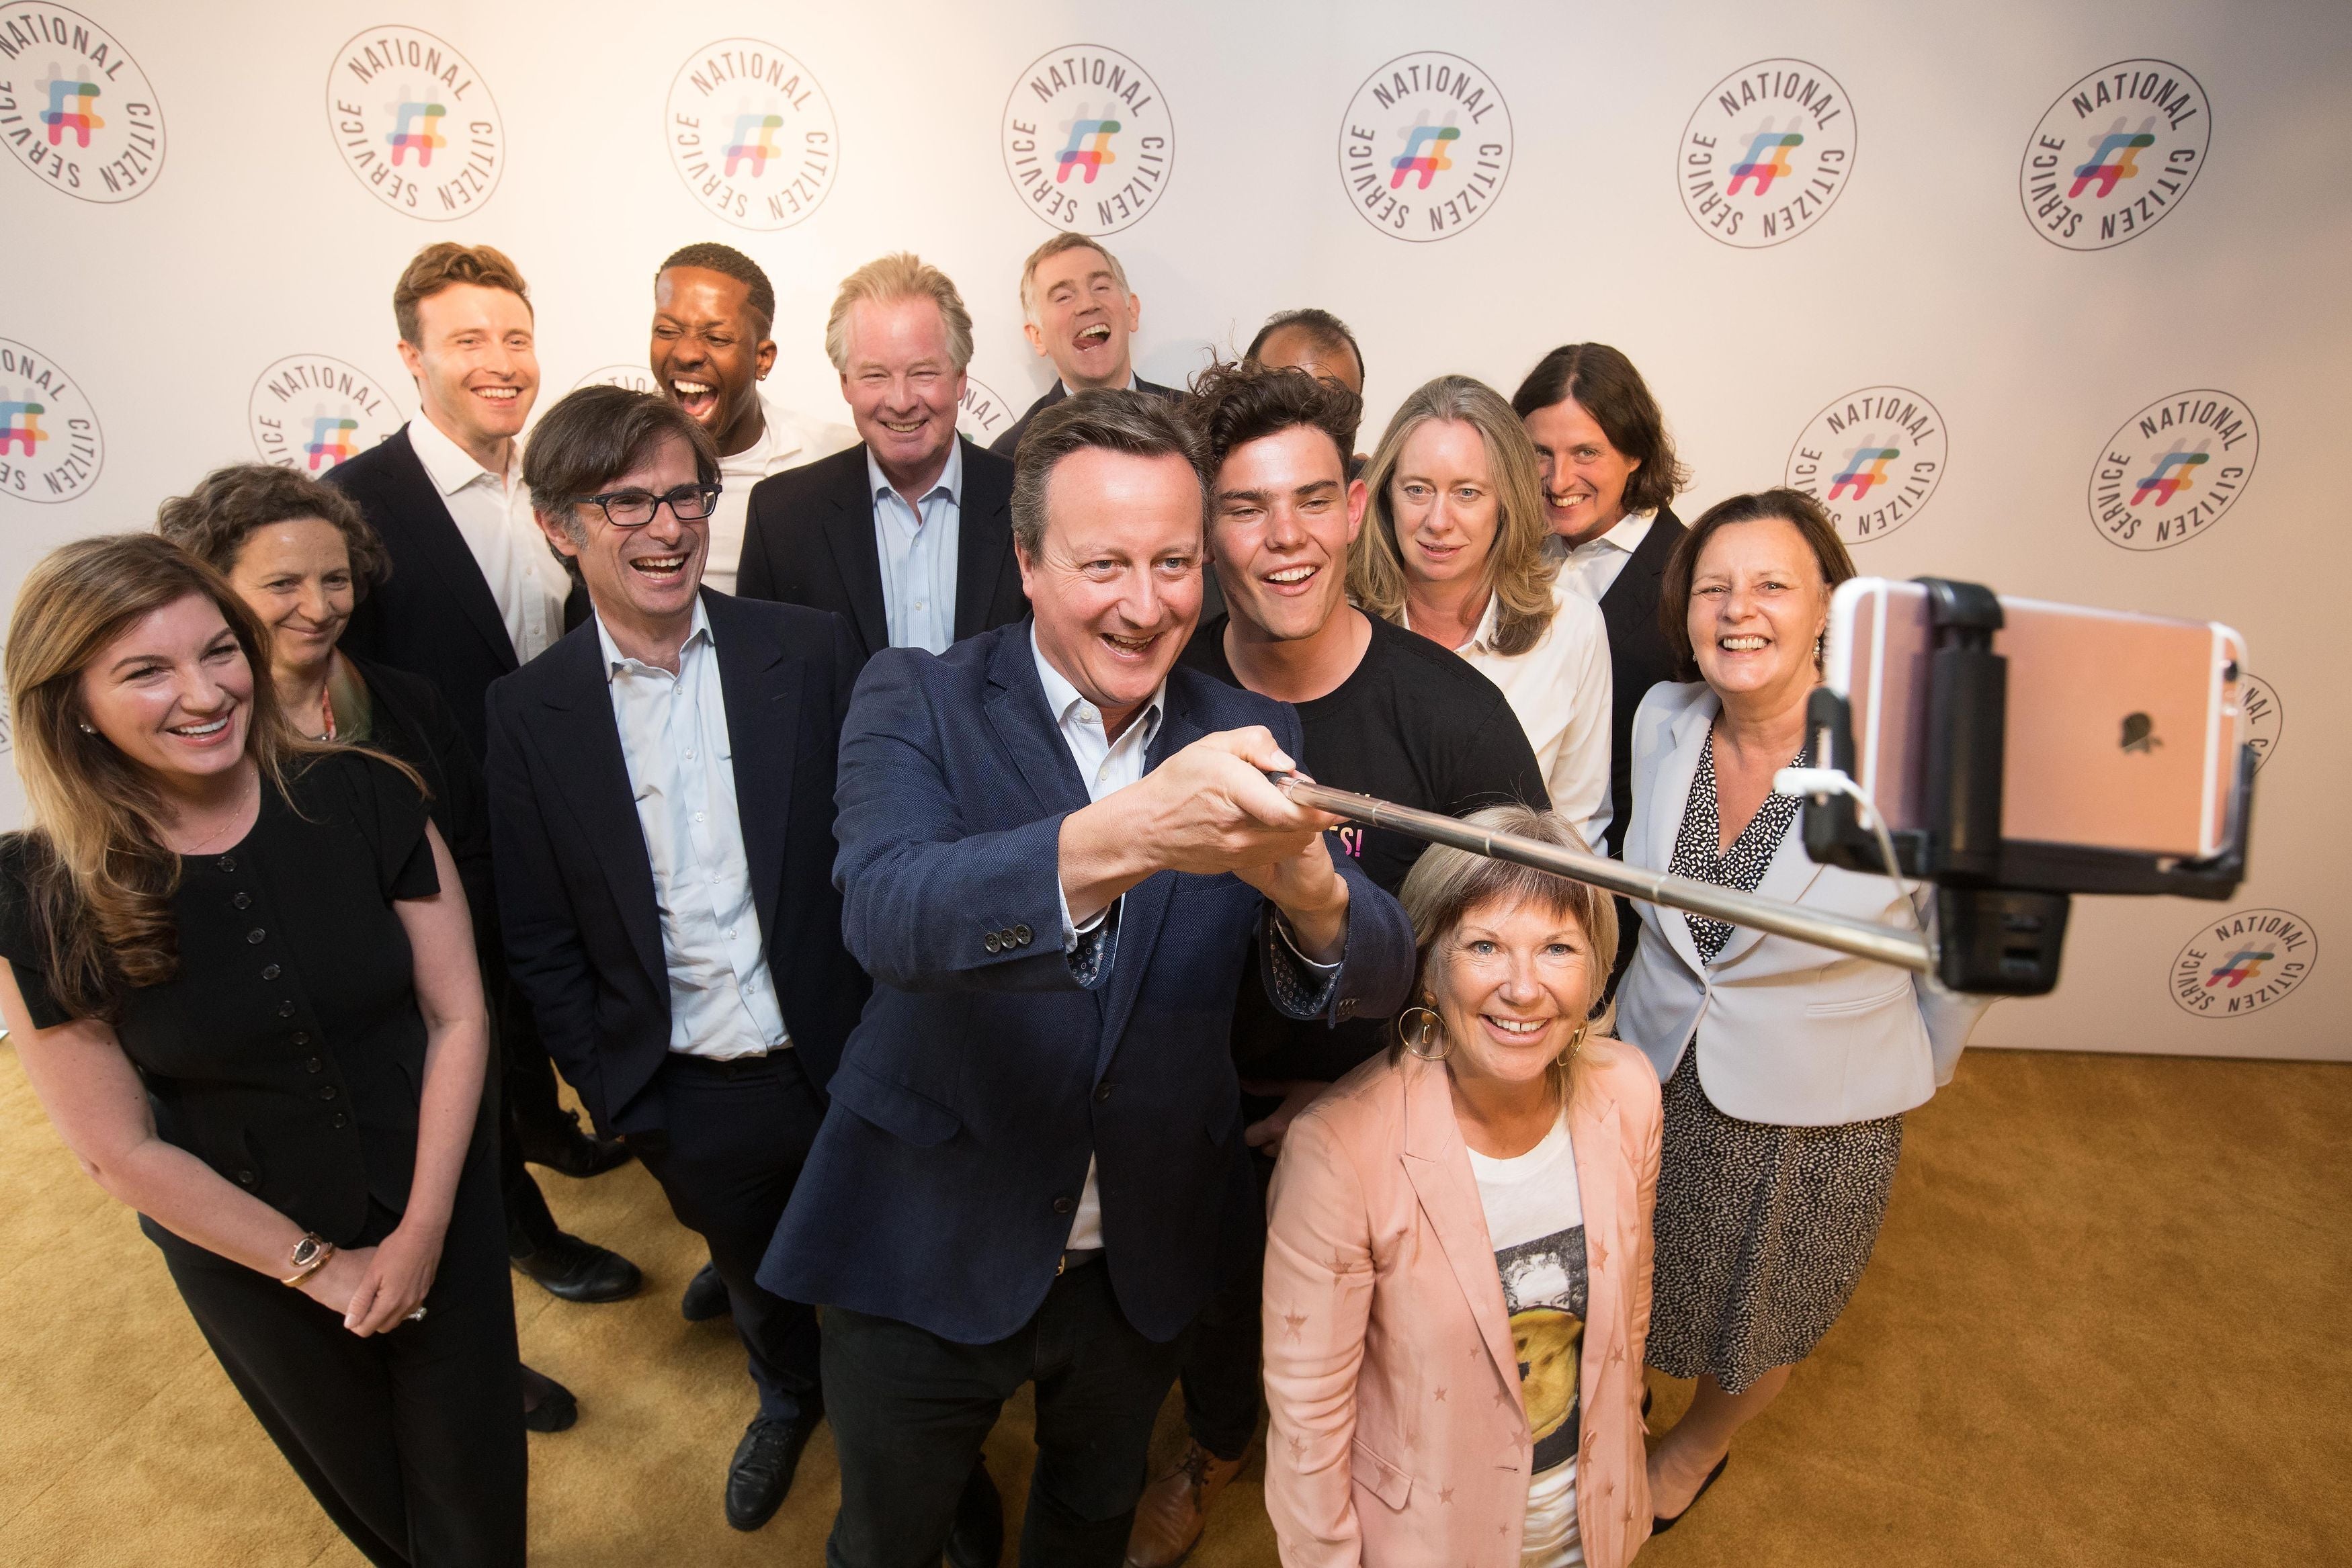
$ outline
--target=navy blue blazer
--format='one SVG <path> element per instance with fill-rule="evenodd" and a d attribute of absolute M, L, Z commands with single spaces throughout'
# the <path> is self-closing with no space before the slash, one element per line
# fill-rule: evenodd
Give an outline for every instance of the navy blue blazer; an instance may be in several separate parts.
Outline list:
<path fill-rule="evenodd" d="M 499 910 L 509 969 L 529 999 L 542 1040 L 603 1132 L 643 1134 L 663 1127 L 660 1094 L 649 1091 L 668 1053 L 671 1021 L 668 978 L 650 859 L 635 806 L 593 622 L 578 626 L 539 658 L 489 687 L 487 780 Z M 703 588 L 722 688 L 743 841 L 765 951 L 787 1029 L 811 1081 L 822 1090 L 866 998 L 866 980 L 840 942 L 841 901 L 832 883 L 834 793 L 839 736 L 860 659 L 846 625 L 827 612 L 735 599 Z"/>
<path fill-rule="evenodd" d="M 1005 1338 L 1034 1315 L 1054 1279 L 1092 1155 L 1097 1155 L 1108 1268 L 1123 1312 L 1140 1333 L 1163 1343 L 1184 1330 L 1219 1281 L 1221 1244 L 1249 1232 L 1255 1194 L 1243 1154 L 1238 1086 L 1228 1047 L 1234 997 L 1270 925 L 1263 896 L 1234 876 L 1157 873 L 1123 896 L 1110 960 L 1082 988 L 1062 947 L 1057 843 L 1063 817 L 1088 803 L 1087 790 L 1048 710 L 1025 619 L 953 645 L 943 656 L 898 648 L 877 653 L 861 674 L 842 743 L 835 881 L 845 893 L 845 936 L 876 986 L 832 1082 L 832 1104 L 758 1278 L 785 1298 L 895 1318 L 961 1343 Z M 1341 859 L 1351 897 L 1345 952 L 1325 1017 L 1385 1016 L 1402 1004 L 1412 978 L 1410 924 L 1394 900 Z M 1208 733 L 1263 724 L 1297 757 L 1301 727 L 1292 708 L 1179 665 L 1171 673 L 1149 768 Z"/>

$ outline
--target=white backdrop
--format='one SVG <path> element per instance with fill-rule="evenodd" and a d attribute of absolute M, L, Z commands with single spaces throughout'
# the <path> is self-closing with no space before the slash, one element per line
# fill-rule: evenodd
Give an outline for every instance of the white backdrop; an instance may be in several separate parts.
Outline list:
<path fill-rule="evenodd" d="M 2079 900 L 2060 993 L 1993 1009 L 1979 1044 L 2343 1059 L 2352 911 L 2340 818 L 2324 806 L 2344 776 L 2352 704 L 2323 644 L 2340 635 L 2342 547 L 2332 531 L 2352 413 L 2352 220 L 2328 171 L 2352 127 L 2352 9 L 2317 0 L 2221 6 L 2175 0 L 1944 7 L 1685 0 L 1643 6 L 1189 4 L 794 7 L 593 0 L 497 7 L 408 0 L 266 5 L 84 0 L 0 9 L 0 583 L 68 538 L 134 528 L 212 465 L 262 454 L 302 464 L 380 437 L 415 406 L 392 346 L 391 282 L 415 247 L 446 237 L 504 247 L 531 280 L 547 401 L 604 368 L 642 365 L 655 263 L 688 240 L 724 239 L 759 258 L 778 284 L 779 400 L 841 418 L 820 331 L 836 279 L 882 250 L 914 247 L 960 280 L 980 328 L 975 378 L 1017 411 L 1048 381 L 1021 339 L 1015 274 L 1053 203 L 1110 238 L 1144 302 L 1139 368 L 1175 382 L 1276 308 L 1316 303 L 1347 318 L 1365 343 L 1372 428 L 1422 379 L 1460 370 L 1509 390 L 1543 350 L 1576 339 L 1617 343 L 1644 369 L 1696 474 L 1681 512 L 1804 472 L 1826 486 L 1859 448 L 1898 451 L 1864 502 L 1864 571 L 1974 577 L 2011 591 L 2231 622 L 2270 691 L 2252 877 L 2231 903 Z M 2225 430 L 2136 420 L 2199 391 Z M 2180 542 L 2154 549 L 2165 516 L 2200 519 Z M 390 137 L 439 136 L 429 166 Z M 1740 102 L 1740 81 L 1799 95 Z M 2138 480 L 2189 476 L 2170 499 Z"/>

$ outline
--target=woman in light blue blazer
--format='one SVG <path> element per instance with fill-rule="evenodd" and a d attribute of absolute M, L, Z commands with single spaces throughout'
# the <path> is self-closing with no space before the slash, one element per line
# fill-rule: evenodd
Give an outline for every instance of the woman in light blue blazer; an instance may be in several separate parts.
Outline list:
<path fill-rule="evenodd" d="M 1668 1529 L 1724 1468 L 1734 1432 L 1767 1406 L 1844 1307 L 1872 1251 L 1899 1156 L 1903 1116 L 1947 1081 L 1982 1003 L 1936 992 L 1909 974 L 1779 936 L 1643 904 L 1638 946 L 1618 995 L 1621 1036 L 1646 1052 L 1665 1086 L 1649 1365 L 1699 1384 L 1689 1411 L 1648 1458 L 1657 1530 Z M 1902 924 L 1899 890 L 1890 879 L 1816 865 L 1794 827 L 1799 802 L 1772 791 L 1777 769 L 1810 762 L 1804 720 L 1834 584 L 1854 575 L 1851 559 L 1821 507 L 1798 491 L 1774 490 L 1718 503 L 1678 543 L 1662 581 L 1661 627 L 1698 680 L 1651 687 L 1632 724 L 1633 807 L 1622 854 L 1627 862 L 1881 924 Z"/>

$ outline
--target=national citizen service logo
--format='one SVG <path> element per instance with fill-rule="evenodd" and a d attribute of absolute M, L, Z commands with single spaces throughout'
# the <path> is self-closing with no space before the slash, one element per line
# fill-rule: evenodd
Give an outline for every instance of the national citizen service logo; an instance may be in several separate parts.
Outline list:
<path fill-rule="evenodd" d="M 2204 162 L 2210 139 L 2210 109 L 2200 85 L 2183 68 L 2162 60 L 2135 59 L 2110 65 L 2074 84 L 2045 112 L 2027 145 L 2021 166 L 2021 199 L 2027 216 L 2045 239 L 2066 249 L 2096 250 L 2120 244 L 2152 226 L 2176 207 Z"/>
<path fill-rule="evenodd" d="M 967 372 L 965 390 L 959 406 L 957 422 L 959 433 L 980 446 L 986 447 L 1013 423 L 1021 411 L 1009 404 L 992 389 Z"/>
<path fill-rule="evenodd" d="M 355 178 L 394 210 L 427 221 L 449 221 L 472 214 L 493 194 L 502 172 L 505 152 L 503 123 L 488 89 L 470 62 L 447 43 L 414 26 L 386 26 L 360 34 L 338 51 L 327 87 L 328 119 L 340 152 Z"/>
<path fill-rule="evenodd" d="M 793 56 L 763 40 L 738 37 L 709 44 L 688 60 L 670 87 L 664 123 L 672 165 L 702 206 L 731 224 L 751 230 L 772 231 L 790 227 L 810 215 L 831 190 L 838 162 L 838 125 L 832 104 L 812 74 Z"/>
<path fill-rule="evenodd" d="M 1726 245 L 1759 249 L 1782 243 L 1816 225 L 1848 184 L 1854 161 L 1857 126 L 1843 86 L 1820 67 L 1795 58 L 1756 61 L 1710 88 L 1690 118 L 1677 151 L 1677 180 L 1685 211 L 1704 233 Z"/>
<path fill-rule="evenodd" d="M 325 355 L 294 355 L 272 363 L 257 377 L 248 398 L 248 432 L 262 460 L 316 477 L 398 431 L 404 418 L 379 381 L 342 361 Z"/>
<path fill-rule="evenodd" d="M 660 390 L 655 382 L 647 362 L 609 364 L 589 371 L 572 383 L 571 390 L 575 391 L 590 385 L 608 385 L 641 392 L 656 392 Z"/>
<path fill-rule="evenodd" d="M 2308 925 L 2294 914 L 2261 907 L 2231 914 L 2203 927 L 2182 947 L 2170 970 L 2169 989 L 2176 1005 L 2199 1017 L 2229 1018 L 2258 1011 L 2284 998 L 2309 977 L 2317 956 L 2315 937 Z"/>
<path fill-rule="evenodd" d="M 78 13 L 50 5 L 13 10 L 0 16 L 0 139 L 27 168 L 53 187 L 86 201 L 110 204 L 128 200 L 146 191 L 165 159 L 164 126 L 154 91 L 136 62 L 104 28 Z"/>
<path fill-rule="evenodd" d="M 2223 392 L 2203 389 L 2171 394 L 2137 413 L 2112 436 L 2095 465 L 2089 486 L 2089 514 L 2104 538 L 2123 549 L 2144 551 L 2169 548 L 2206 530 L 2231 508 L 2251 477 L 2259 450 L 2259 435 L 2254 418 L 2242 402 Z"/>
<path fill-rule="evenodd" d="M 2265 680 L 2242 669 L 2240 675 L 2240 704 L 2243 717 L 2243 739 L 2255 752 L 2257 771 L 2261 770 L 2274 755 L 2283 737 L 2284 725 L 2283 707 L 2275 689 Z"/>
<path fill-rule="evenodd" d="M 1145 216 L 1164 192 L 1173 166 L 1172 117 L 1163 94 L 1138 63 L 1115 50 L 1084 44 L 1065 47 L 1040 57 L 1024 71 L 1008 99 L 1000 131 L 1006 169 L 1017 193 L 1039 217 L 1055 227 L 1101 236 L 1127 228 Z"/>
<path fill-rule="evenodd" d="M 1874 541 L 1910 520 L 1931 498 L 1947 464 L 1948 436 L 1941 416 L 1924 396 L 1904 386 L 1868 386 L 1834 402 L 1811 418 L 1791 450 L 1784 482 L 1821 502 L 1848 545 Z"/>
<path fill-rule="evenodd" d="M 89 489 L 103 465 L 103 439 L 95 413 L 75 382 L 54 361 L 20 342 L 0 337 L 0 496 L 44 504 L 73 500 Z"/>
<path fill-rule="evenodd" d="M 1449 238 L 1482 218 L 1501 190 L 1510 170 L 1514 139 L 1509 111 L 1494 82 L 1482 69 L 1458 56 L 1424 50 L 1399 57 L 1379 68 L 1357 90 L 1340 124 L 1339 156 L 1342 183 L 1356 212 L 1380 232 L 1416 243 Z"/>

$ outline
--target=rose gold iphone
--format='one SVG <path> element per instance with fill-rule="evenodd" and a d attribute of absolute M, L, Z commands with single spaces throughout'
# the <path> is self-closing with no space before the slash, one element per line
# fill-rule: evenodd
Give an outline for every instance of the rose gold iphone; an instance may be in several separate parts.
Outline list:
<path fill-rule="evenodd" d="M 2238 677 L 2247 657 L 2242 637 L 2225 625 L 2000 597 L 2004 623 L 1992 646 L 2008 660 L 2002 806 L 2003 838 L 2189 859 L 2205 859 L 2223 848 L 2242 735 Z M 1927 591 L 1914 582 L 1858 577 L 1834 591 L 1826 648 L 1825 684 L 1848 700 L 1855 750 L 1854 778 L 1874 799 L 1893 831 L 1925 828 L 1928 656 L 1932 648 Z"/>

